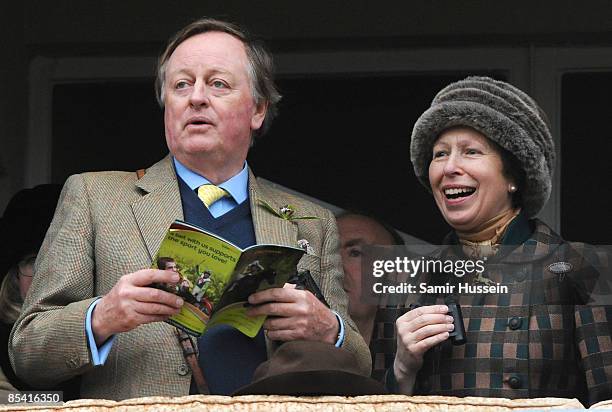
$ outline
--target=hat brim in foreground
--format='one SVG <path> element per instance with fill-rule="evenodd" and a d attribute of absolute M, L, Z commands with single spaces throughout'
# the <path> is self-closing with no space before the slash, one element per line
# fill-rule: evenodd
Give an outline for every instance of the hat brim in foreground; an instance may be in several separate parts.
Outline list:
<path fill-rule="evenodd" d="M 381 383 L 371 378 L 347 372 L 334 370 L 321 370 L 319 371 L 289 372 L 260 379 L 235 391 L 231 396 L 246 395 L 281 395 L 304 396 L 352 396 L 389 394 Z"/>

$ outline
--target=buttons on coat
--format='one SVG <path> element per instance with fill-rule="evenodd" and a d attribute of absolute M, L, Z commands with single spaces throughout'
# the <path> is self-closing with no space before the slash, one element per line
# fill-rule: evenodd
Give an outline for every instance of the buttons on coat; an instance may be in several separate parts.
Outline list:
<path fill-rule="evenodd" d="M 522 383 L 521 379 L 517 376 L 511 376 L 508 381 L 509 386 L 513 389 L 520 389 L 522 385 Z"/>
<path fill-rule="evenodd" d="M 528 276 L 528 272 L 526 267 L 522 267 L 517 269 L 516 270 L 513 274 L 514 278 L 518 281 L 520 282 L 524 281 L 527 277 Z"/>
<path fill-rule="evenodd" d="M 178 371 L 177 371 L 180 376 L 184 376 L 188 374 L 189 372 L 189 368 L 186 364 L 182 364 L 178 367 Z"/>
<path fill-rule="evenodd" d="M 508 325 L 511 330 L 516 330 L 521 328 L 522 323 L 522 319 L 519 317 L 513 317 L 509 320 Z"/>

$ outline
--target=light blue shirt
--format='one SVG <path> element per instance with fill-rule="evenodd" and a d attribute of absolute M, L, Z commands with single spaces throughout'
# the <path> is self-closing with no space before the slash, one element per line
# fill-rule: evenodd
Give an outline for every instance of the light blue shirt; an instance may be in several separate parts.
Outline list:
<path fill-rule="evenodd" d="M 217 186 L 227 191 L 230 196 L 222 198 L 211 205 L 209 208 L 210 213 L 216 218 L 225 214 L 243 202 L 248 199 L 248 181 L 249 175 L 246 161 L 243 169 L 233 177 Z M 94 335 L 91 326 L 91 319 L 92 313 L 99 300 L 95 300 L 89 307 L 86 316 L 85 327 L 93 364 L 95 366 L 103 365 L 109 354 L 116 337 L 114 335 L 99 347 L 96 345 Z M 177 175 L 194 191 L 203 184 L 211 184 L 209 180 L 187 168 L 175 158 L 173 159 Z M 341 317 L 334 311 L 332 311 L 338 319 L 339 325 L 339 334 L 335 346 L 340 347 L 344 341 L 345 331 L 344 323 Z"/>
<path fill-rule="evenodd" d="M 96 366 L 103 365 L 106 360 L 114 342 L 116 340 L 116 336 L 114 335 L 111 337 L 99 347 L 96 344 L 94 336 L 91 325 L 91 319 L 93 310 L 98 303 L 99 303 L 99 298 L 92 303 L 88 309 L 86 316 L 86 332 L 92 359 L 93 365 Z"/>
<path fill-rule="evenodd" d="M 216 218 L 230 211 L 235 207 L 248 199 L 248 179 L 249 175 L 246 161 L 243 169 L 237 174 L 228 180 L 216 186 L 218 186 L 228 192 L 230 196 L 222 198 L 212 204 L 209 208 L 210 213 Z M 183 165 L 174 157 L 174 163 L 177 175 L 186 183 L 189 188 L 195 191 L 202 185 L 211 183 L 208 179 L 194 172 Z"/>

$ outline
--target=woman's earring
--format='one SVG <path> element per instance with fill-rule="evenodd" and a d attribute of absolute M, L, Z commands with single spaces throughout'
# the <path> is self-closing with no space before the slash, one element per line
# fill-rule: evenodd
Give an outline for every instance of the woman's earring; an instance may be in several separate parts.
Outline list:
<path fill-rule="evenodd" d="M 508 191 L 511 193 L 513 193 L 517 191 L 517 189 L 516 185 L 512 184 L 509 184 Z"/>

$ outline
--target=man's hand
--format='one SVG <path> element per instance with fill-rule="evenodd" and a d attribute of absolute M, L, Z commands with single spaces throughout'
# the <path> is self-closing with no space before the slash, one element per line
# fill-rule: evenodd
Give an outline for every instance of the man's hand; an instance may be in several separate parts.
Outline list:
<path fill-rule="evenodd" d="M 257 305 L 248 309 L 247 314 L 250 316 L 269 315 L 263 326 L 267 333 L 268 338 L 281 341 L 302 340 L 320 341 L 335 344 L 337 340 L 339 329 L 338 321 L 335 314 L 321 302 L 309 291 L 295 289 L 295 285 L 286 284 L 284 288 L 272 288 L 252 294 L 248 300 L 250 304 Z"/>
<path fill-rule="evenodd" d="M 411 395 L 417 372 L 422 368 L 424 354 L 431 348 L 447 339 L 453 328 L 453 317 L 448 315 L 448 307 L 444 305 L 435 305 L 431 306 L 421 306 L 406 313 L 396 320 L 397 338 L 397 350 L 393 370 L 401 393 Z"/>
<path fill-rule="evenodd" d="M 146 269 L 122 276 L 115 286 L 102 298 L 92 312 L 92 329 L 97 345 L 101 344 L 114 334 L 131 330 L 142 324 L 158 321 L 164 321 L 169 317 L 178 313 L 183 304 L 183 300 L 174 294 L 151 287 L 151 283 L 176 283 L 179 279 L 178 273 L 171 271 L 152 269 Z"/>

